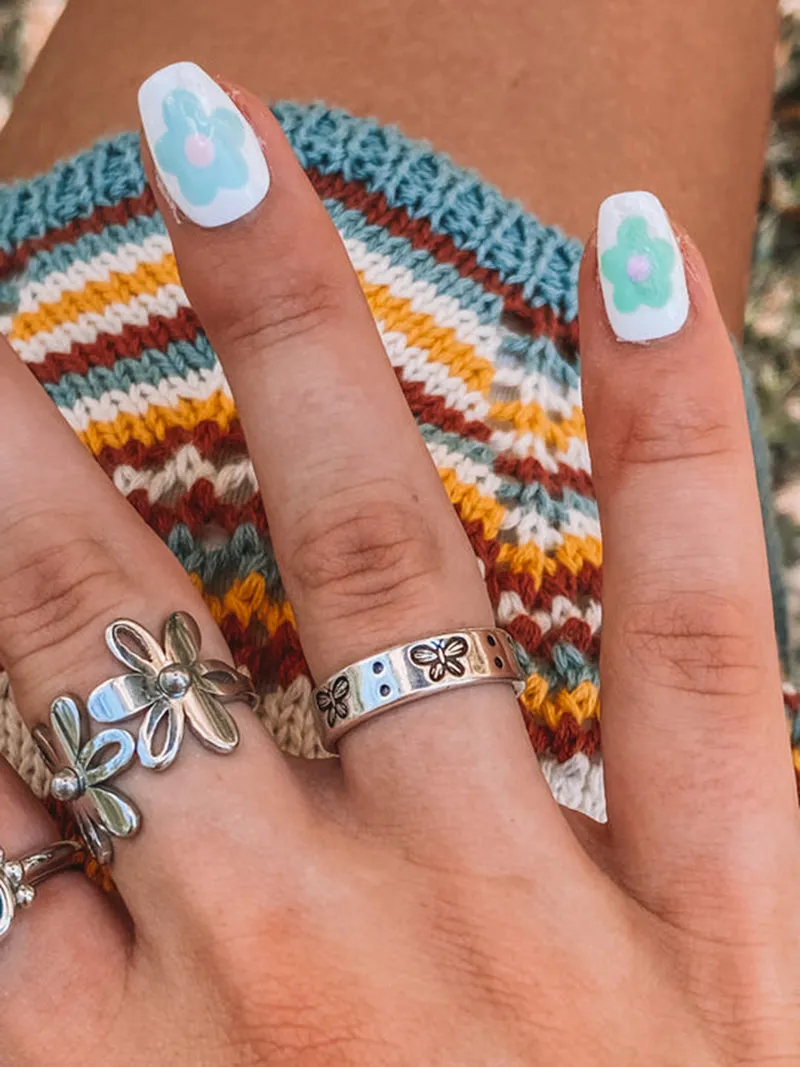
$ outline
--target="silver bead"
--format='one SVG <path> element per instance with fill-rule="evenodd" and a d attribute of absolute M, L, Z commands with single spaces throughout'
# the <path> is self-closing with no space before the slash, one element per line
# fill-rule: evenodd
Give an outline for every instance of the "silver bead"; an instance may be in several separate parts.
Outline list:
<path fill-rule="evenodd" d="M 15 899 L 18 906 L 23 907 L 29 907 L 35 899 L 36 891 L 34 887 L 30 885 L 22 885 L 16 890 Z"/>
<path fill-rule="evenodd" d="M 74 800 L 81 796 L 84 790 L 80 777 L 73 768 L 63 768 L 53 776 L 50 786 L 50 794 L 59 801 L 69 801 Z"/>
<path fill-rule="evenodd" d="M 157 683 L 163 694 L 170 699 L 178 699 L 186 695 L 192 683 L 192 679 L 187 669 L 177 664 L 170 664 L 158 673 Z"/>
<path fill-rule="evenodd" d="M 14 890 L 21 884 L 24 876 L 24 871 L 21 861 L 13 860 L 4 864 L 3 871 L 7 880 Z"/>

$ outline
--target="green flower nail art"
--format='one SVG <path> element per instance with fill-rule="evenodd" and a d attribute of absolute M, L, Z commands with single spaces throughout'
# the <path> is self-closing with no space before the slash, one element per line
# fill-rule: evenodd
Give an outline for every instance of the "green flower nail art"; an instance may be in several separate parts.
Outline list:
<path fill-rule="evenodd" d="M 665 307 L 672 293 L 672 272 L 674 261 L 674 250 L 667 240 L 649 235 L 645 218 L 641 216 L 629 216 L 621 222 L 617 231 L 617 244 L 603 252 L 600 261 L 601 272 L 613 286 L 613 302 L 618 311 L 625 313 L 633 312 L 641 305 L 656 308 Z"/>

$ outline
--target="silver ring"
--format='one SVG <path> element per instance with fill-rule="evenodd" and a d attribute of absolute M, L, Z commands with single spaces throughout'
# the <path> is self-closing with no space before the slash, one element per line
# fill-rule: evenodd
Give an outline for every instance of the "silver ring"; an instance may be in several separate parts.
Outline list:
<path fill-rule="evenodd" d="M 60 841 L 15 860 L 8 860 L 0 848 L 0 941 L 8 933 L 17 910 L 30 906 L 36 895 L 35 886 L 54 874 L 81 864 L 83 853 L 82 845 L 75 841 Z"/>
<path fill-rule="evenodd" d="M 505 630 L 476 628 L 445 633 L 397 646 L 359 661 L 338 672 L 314 690 L 313 701 L 321 742 L 328 751 L 335 752 L 338 741 L 346 732 L 370 718 L 418 698 L 455 687 L 493 682 L 510 682 L 521 690 L 525 680 L 511 639 Z"/>
<path fill-rule="evenodd" d="M 83 839 L 95 859 L 106 865 L 113 860 L 113 839 L 133 836 L 141 827 L 141 815 L 133 801 L 107 782 L 137 761 L 147 770 L 162 771 L 173 764 L 188 730 L 203 746 L 221 755 L 234 751 L 239 743 L 239 730 L 224 704 L 234 700 L 254 702 L 255 696 L 248 676 L 218 660 L 200 660 L 200 631 L 194 619 L 186 612 L 176 612 L 166 620 L 163 647 L 141 624 L 123 618 L 108 625 L 105 636 L 110 651 L 130 672 L 99 684 L 88 697 L 85 708 L 74 696 L 58 696 L 50 707 L 49 726 L 37 725 L 32 733 L 53 776 L 49 791 L 54 798 L 68 804 Z M 91 723 L 106 724 L 124 721 L 143 714 L 136 734 L 114 726 L 92 734 Z"/>

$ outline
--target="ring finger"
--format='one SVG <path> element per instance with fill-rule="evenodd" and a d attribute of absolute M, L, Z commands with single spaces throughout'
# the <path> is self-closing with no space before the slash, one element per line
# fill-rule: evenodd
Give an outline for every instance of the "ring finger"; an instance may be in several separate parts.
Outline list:
<path fill-rule="evenodd" d="M 200 658 L 231 661 L 226 644 L 191 582 L 165 545 L 150 531 L 96 465 L 8 344 L 0 337 L 0 424 L 4 428 L 0 477 L 0 659 L 9 672 L 19 710 L 31 729 L 47 721 L 49 704 L 60 694 L 76 694 L 85 699 L 96 686 L 111 677 L 131 673 L 112 657 L 102 641 L 105 628 L 117 618 L 139 621 L 161 643 L 165 619 L 174 611 L 188 611 L 200 624 Z M 162 908 L 141 907 L 142 898 L 174 899 L 179 885 L 191 886 L 204 849 L 212 850 L 237 832 L 269 842 L 268 818 L 250 821 L 230 820 L 230 812 L 240 809 L 245 794 L 256 805 L 267 792 L 274 812 L 291 793 L 293 780 L 286 763 L 243 703 L 230 706 L 241 738 L 241 748 L 222 757 L 203 748 L 191 734 L 205 738 L 202 717 L 183 700 L 179 717 L 187 728 L 174 747 L 175 767 L 164 777 L 133 763 L 112 785 L 126 809 L 130 801 L 140 810 L 145 831 L 137 841 L 116 846 L 114 874 L 134 919 L 160 914 Z M 93 735 L 110 726 L 142 737 L 139 719 L 94 726 Z M 156 749 L 168 739 L 165 717 L 150 739 Z M 90 732 L 86 716 L 76 748 L 83 753 Z M 71 761 L 92 768 L 108 754 Z M 205 833 L 195 832 L 200 819 Z"/>
<path fill-rule="evenodd" d="M 0 869 L 0 1026 L 3 1036 L 0 1063 L 12 1063 L 13 1050 L 28 1047 L 31 1033 L 37 1033 L 41 1025 L 41 1004 L 46 1001 L 55 1015 L 62 1018 L 76 982 L 80 982 L 92 1004 L 104 1004 L 103 995 L 123 984 L 130 938 L 119 913 L 102 891 L 78 870 L 60 870 L 35 887 L 35 897 L 28 907 L 26 878 L 18 889 L 8 869 Z M 44 807 L 6 761 L 0 757 L 0 865 L 40 853 L 62 836 Z M 89 928 L 93 937 L 84 936 Z"/>

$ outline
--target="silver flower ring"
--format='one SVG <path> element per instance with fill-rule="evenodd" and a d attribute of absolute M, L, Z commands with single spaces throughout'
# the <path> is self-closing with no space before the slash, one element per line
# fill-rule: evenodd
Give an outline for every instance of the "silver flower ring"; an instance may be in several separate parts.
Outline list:
<path fill-rule="evenodd" d="M 225 704 L 236 699 L 254 703 L 255 697 L 249 677 L 220 660 L 199 660 L 200 634 L 195 620 L 186 612 L 177 612 L 167 618 L 162 646 L 141 624 L 127 619 L 116 620 L 106 629 L 106 642 L 112 653 L 129 671 L 100 684 L 89 695 L 85 707 L 73 696 L 59 696 L 50 707 L 49 726 L 38 725 L 32 733 L 53 776 L 49 790 L 54 798 L 69 805 L 81 835 L 93 856 L 106 865 L 114 859 L 113 838 L 126 838 L 138 832 L 142 816 L 133 801 L 108 782 L 137 760 L 145 768 L 159 772 L 169 767 L 176 758 L 188 729 L 203 746 L 222 755 L 233 752 L 239 744 L 239 730 Z M 91 725 L 125 722 L 142 714 L 137 733 L 113 725 L 92 735 Z"/>

